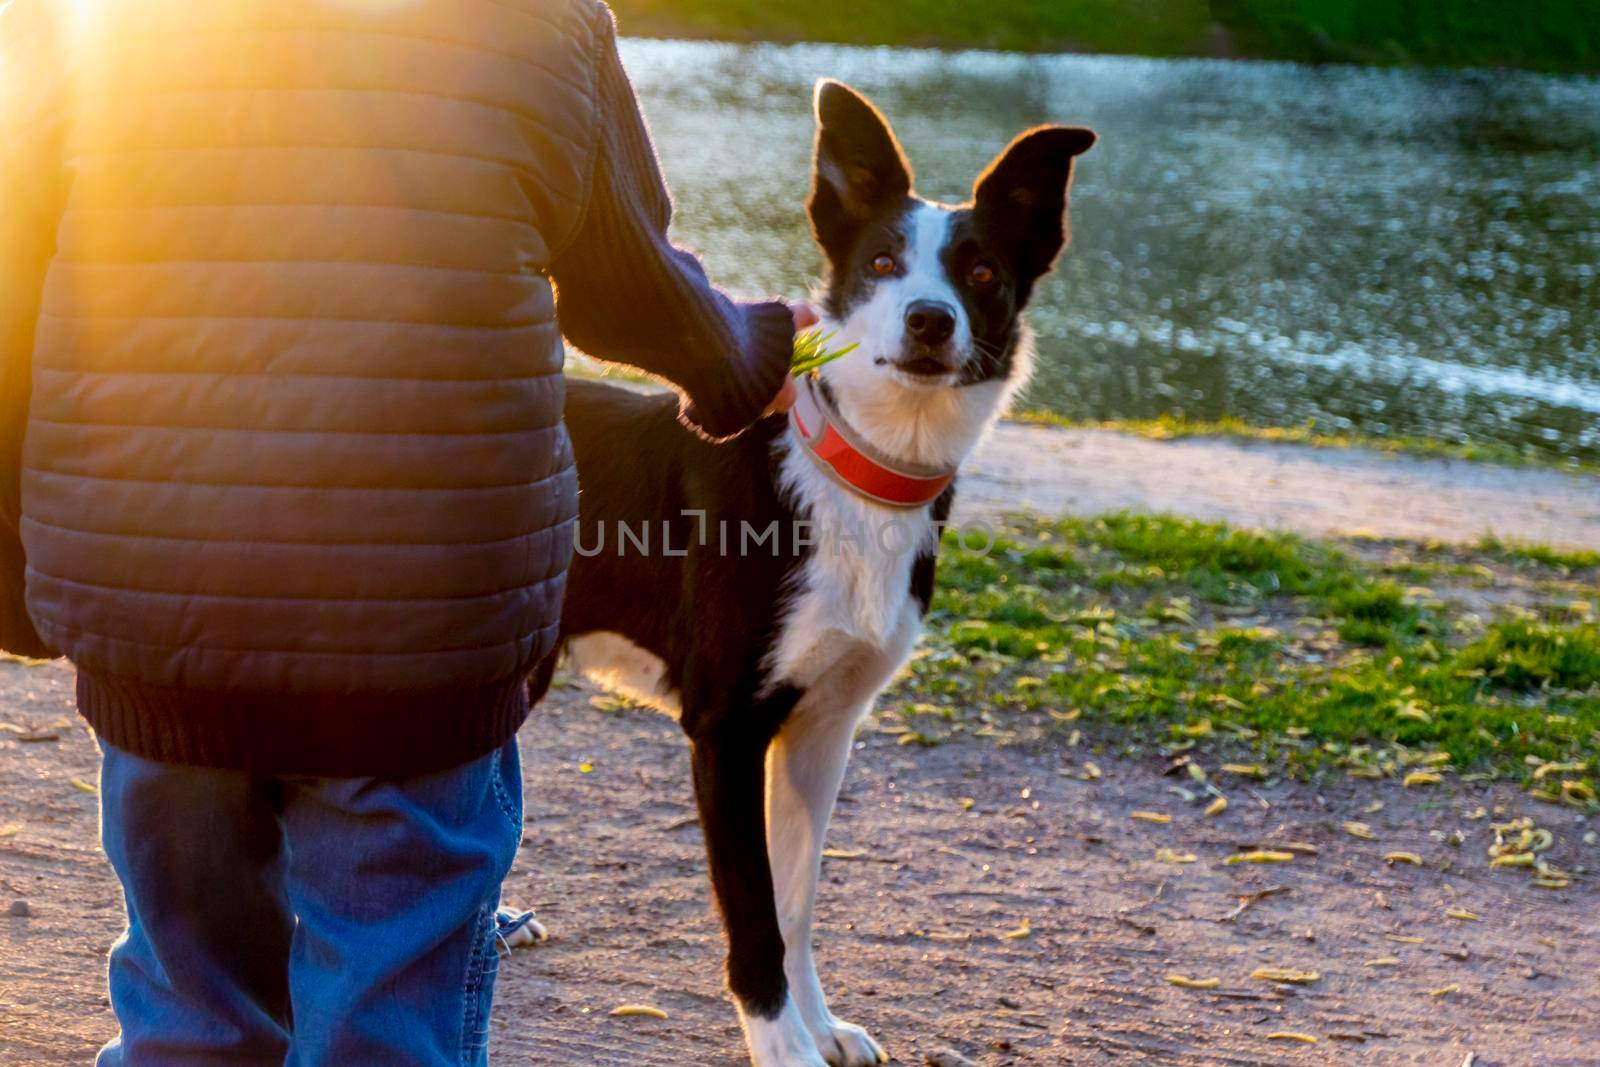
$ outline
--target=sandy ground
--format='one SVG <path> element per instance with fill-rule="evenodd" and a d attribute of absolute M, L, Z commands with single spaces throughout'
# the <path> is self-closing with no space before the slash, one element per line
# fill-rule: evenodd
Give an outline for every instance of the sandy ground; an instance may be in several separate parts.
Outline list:
<path fill-rule="evenodd" d="M 922 1064 L 927 1052 L 951 1046 L 985 1067 L 1115 1062 L 1181 1065 L 1332 1063 L 1460 1065 L 1470 1051 L 1480 1066 L 1594 1064 L 1593 1039 L 1600 1027 L 1600 943 L 1592 936 L 1600 886 L 1586 878 L 1557 893 L 1530 888 L 1523 873 L 1487 870 L 1488 821 L 1462 815 L 1479 804 L 1532 814 L 1557 833 L 1560 866 L 1595 862 L 1574 815 L 1481 786 L 1421 795 L 1386 785 L 1276 785 L 1234 792 L 1230 812 L 1211 820 L 1170 793 L 1162 764 L 1097 757 L 1106 777 L 1093 783 L 1062 775 L 1087 753 L 965 742 L 925 750 L 867 730 L 848 783 L 831 843 L 846 857 L 827 861 L 818 934 L 823 971 L 840 1015 L 872 1028 L 900 1064 Z M 495 1063 L 593 1067 L 736 1066 L 744 1061 L 732 1011 L 720 993 L 720 948 L 689 799 L 685 751 L 672 723 L 650 714 L 598 711 L 582 689 L 560 691 L 523 730 L 528 805 L 526 845 L 506 888 L 510 900 L 536 906 L 555 938 L 504 963 L 494 1021 Z M 83 1064 L 115 1028 L 103 995 L 104 953 L 122 925 L 116 886 L 95 845 L 95 798 L 70 783 L 96 780 L 94 744 L 70 718 L 70 671 L 0 662 L 0 718 L 57 736 L 53 741 L 0 740 L 0 824 L 22 824 L 0 843 L 0 901 L 27 900 L 30 917 L 0 917 L 0 1063 L 25 1067 Z M 1223 865 L 1241 845 L 1296 843 L 1317 849 L 1281 866 Z M 1312 986 L 1277 986 L 1248 977 L 1263 964 L 1321 972 Z M 1168 972 L 1222 980 L 1215 992 L 1182 991 L 1163 982 Z M 657 1004 L 670 1019 L 609 1018 L 620 1002 Z M 1351 817 L 1371 823 L 1380 840 L 1356 841 L 1338 828 Z M 1424 866 L 1388 866 L 1381 857 L 1394 848 L 1417 852 Z M 1157 863 L 1159 846 L 1196 853 L 1193 865 Z M 1129 820 L 1137 808 L 1172 813 L 1168 827 Z M 1315 1047 L 1268 1039 L 1276 1030 L 1319 1036 Z M 1447 908 L 1468 908 L 1481 922 L 1448 919 Z M 1456 847 L 1441 838 L 1459 828 L 1466 840 Z M 1374 797 L 1387 803 L 1379 814 L 1362 813 Z M 1243 898 L 1267 892 L 1230 921 Z M 1398 967 L 1365 966 L 1391 955 Z"/>
<path fill-rule="evenodd" d="M 1122 509 L 1170 512 L 1253 527 L 1282 528 L 1313 536 L 1359 534 L 1414 540 L 1473 541 L 1486 533 L 1568 547 L 1600 547 L 1600 478 L 1537 468 L 1515 468 L 1387 454 L 1363 449 L 1336 449 L 1198 438 L 1164 442 L 1098 430 L 1072 430 L 1008 423 L 1001 425 L 961 473 L 957 513 L 982 517 L 1026 506 L 1043 514 L 1091 515 Z"/>

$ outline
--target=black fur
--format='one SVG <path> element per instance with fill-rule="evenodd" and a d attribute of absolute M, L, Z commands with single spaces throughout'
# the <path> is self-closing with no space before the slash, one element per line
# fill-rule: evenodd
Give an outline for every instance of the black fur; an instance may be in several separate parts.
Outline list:
<path fill-rule="evenodd" d="M 1092 131 L 1078 127 L 1045 126 L 1019 135 L 975 183 L 972 216 L 974 236 L 979 244 L 1004 265 L 1016 307 L 1026 306 L 1036 280 L 1050 270 L 1064 247 L 1068 236 L 1066 210 L 1075 158 L 1092 147 L 1097 137 Z"/>
<path fill-rule="evenodd" d="M 931 550 L 920 553 L 914 562 L 911 578 L 911 591 L 922 612 L 925 617 L 930 607 L 935 583 L 938 547 L 937 542 Z M 930 517 L 942 536 L 942 528 L 948 521 L 955 497 L 956 483 L 952 483 L 930 506 Z"/>
<path fill-rule="evenodd" d="M 816 96 L 817 131 L 812 189 L 808 207 L 816 240 L 831 259 L 845 254 L 863 224 L 880 215 L 890 214 L 907 206 L 913 182 L 911 167 L 885 119 L 870 102 L 838 82 L 826 81 L 819 84 Z"/>
<path fill-rule="evenodd" d="M 811 192 L 807 207 L 813 233 L 827 260 L 825 309 L 831 319 L 842 321 L 853 308 L 870 296 L 871 287 L 883 279 L 871 269 L 872 258 L 885 251 L 899 258 L 908 240 L 904 222 L 919 203 L 911 196 L 914 174 L 886 119 L 870 102 L 839 82 L 822 81 L 816 93 L 817 134 Z"/>

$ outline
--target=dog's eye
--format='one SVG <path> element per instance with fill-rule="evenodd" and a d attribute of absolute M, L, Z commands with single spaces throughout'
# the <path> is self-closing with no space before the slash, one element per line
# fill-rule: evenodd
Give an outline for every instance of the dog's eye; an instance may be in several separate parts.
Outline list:
<path fill-rule="evenodd" d="M 982 286 L 988 285 L 995 281 L 997 276 L 993 267 L 987 263 L 980 261 L 971 268 L 970 275 L 972 281 L 976 284 Z"/>
<path fill-rule="evenodd" d="M 872 260 L 871 266 L 874 272 L 879 275 L 886 276 L 894 273 L 897 268 L 897 263 L 894 257 L 886 253 L 881 253 Z"/>

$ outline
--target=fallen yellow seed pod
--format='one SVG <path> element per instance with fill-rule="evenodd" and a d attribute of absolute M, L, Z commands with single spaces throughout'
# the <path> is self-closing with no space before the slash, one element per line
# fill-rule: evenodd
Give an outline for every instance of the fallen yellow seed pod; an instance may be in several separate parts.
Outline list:
<path fill-rule="evenodd" d="M 1534 781 L 1538 781 L 1552 774 L 1581 773 L 1588 769 L 1588 762 L 1581 762 L 1563 763 L 1553 762 L 1542 764 L 1536 768 L 1532 777 Z"/>
<path fill-rule="evenodd" d="M 1422 771 L 1415 771 L 1406 775 L 1402 783 L 1404 787 L 1409 788 L 1413 786 L 1439 784 L 1442 780 L 1442 776 L 1434 772 Z"/>
<path fill-rule="evenodd" d="M 665 1020 L 669 1017 L 667 1012 L 657 1007 L 645 1005 L 621 1005 L 611 1010 L 609 1014 L 613 1017 L 631 1017 L 636 1016 L 647 1017 Z"/>
<path fill-rule="evenodd" d="M 1384 937 L 1393 942 L 1408 944 L 1420 945 L 1425 943 L 1425 938 L 1414 936 L 1389 934 Z"/>
<path fill-rule="evenodd" d="M 1448 917 L 1461 921 L 1479 921 L 1479 916 L 1469 910 L 1458 908 L 1450 908 L 1445 913 Z"/>
<path fill-rule="evenodd" d="M 1252 972 L 1251 977 L 1255 979 L 1274 982 L 1296 984 L 1310 984 L 1319 981 L 1321 976 L 1319 972 L 1311 971 L 1302 971 L 1271 967 L 1262 967 Z"/>
<path fill-rule="evenodd" d="M 1459 984 L 1451 984 L 1451 985 L 1428 991 L 1429 997 L 1439 997 L 1458 992 L 1460 988 Z"/>
<path fill-rule="evenodd" d="M 1317 1044 L 1319 1039 L 1315 1036 L 1307 1033 L 1286 1031 L 1273 1031 L 1266 1036 L 1268 1040 L 1292 1041 L 1307 1044 Z"/>
<path fill-rule="evenodd" d="M 1347 821 L 1342 824 L 1342 828 L 1353 837 L 1364 840 L 1375 840 L 1375 835 L 1368 824 L 1355 821 Z"/>
<path fill-rule="evenodd" d="M 1166 982 L 1174 986 L 1181 988 L 1196 990 L 1207 990 L 1219 988 L 1221 982 L 1218 978 L 1193 979 L 1177 974 L 1169 974 L 1164 977 Z"/>
<path fill-rule="evenodd" d="M 1225 763 L 1219 768 L 1224 772 L 1237 775 L 1251 777 L 1266 777 L 1266 770 L 1259 765 L 1249 764 Z"/>
<path fill-rule="evenodd" d="M 75 777 L 69 779 L 69 784 L 74 788 L 82 792 L 93 794 L 98 793 L 98 788 L 94 785 Z"/>
<path fill-rule="evenodd" d="M 1492 859 L 1490 864 L 1491 868 L 1516 867 L 1532 867 L 1535 863 L 1535 856 L 1531 853 L 1516 853 L 1496 856 Z"/>
<path fill-rule="evenodd" d="M 1155 855 L 1156 861 L 1175 864 L 1187 864 L 1197 862 L 1198 857 L 1192 853 L 1175 851 L 1171 849 L 1163 848 L 1156 851 Z"/>
<path fill-rule="evenodd" d="M 1365 962 L 1364 966 L 1371 967 L 1396 967 L 1401 965 L 1401 961 L 1397 957 L 1381 957 L 1372 959 Z"/>
<path fill-rule="evenodd" d="M 1227 810 L 1228 806 L 1228 800 L 1224 797 L 1217 797 L 1205 810 L 1204 814 L 1209 817 L 1217 815 Z"/>
<path fill-rule="evenodd" d="M 1255 850 L 1230 856 L 1224 861 L 1226 866 L 1242 863 L 1283 863 L 1293 861 L 1294 853 L 1284 851 L 1264 850 Z"/>
<path fill-rule="evenodd" d="M 1129 816 L 1133 820 L 1149 822 L 1159 824 L 1169 824 L 1172 820 L 1170 815 L 1149 811 L 1140 811 L 1132 811 Z"/>
<path fill-rule="evenodd" d="M 1390 863 L 1405 863 L 1419 866 L 1423 865 L 1420 857 L 1414 853 L 1401 851 L 1385 853 L 1384 860 Z"/>
<path fill-rule="evenodd" d="M 1031 936 L 1031 925 L 1030 920 L 1024 919 L 1020 927 L 1001 935 L 1002 939 L 1014 941 L 1026 939 Z"/>

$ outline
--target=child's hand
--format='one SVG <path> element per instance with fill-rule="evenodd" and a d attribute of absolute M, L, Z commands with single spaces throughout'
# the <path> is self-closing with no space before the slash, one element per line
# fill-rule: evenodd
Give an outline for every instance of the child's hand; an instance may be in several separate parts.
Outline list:
<path fill-rule="evenodd" d="M 792 407 L 796 400 L 796 389 L 791 378 L 786 378 L 778 394 L 763 412 L 763 417 L 787 413 Z"/>
<path fill-rule="evenodd" d="M 794 319 L 796 331 L 801 332 L 817 325 L 820 321 L 820 315 L 810 303 L 805 301 L 798 301 L 791 304 L 790 308 Z"/>
<path fill-rule="evenodd" d="M 763 416 L 786 413 L 795 403 L 796 393 L 792 379 L 786 377 L 777 395 L 764 411 Z M 796 331 L 800 332 L 815 326 L 820 322 L 820 316 L 813 306 L 804 301 L 797 301 L 791 305 Z"/>

